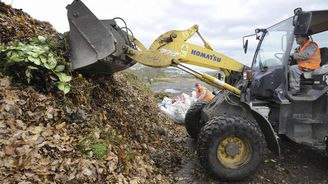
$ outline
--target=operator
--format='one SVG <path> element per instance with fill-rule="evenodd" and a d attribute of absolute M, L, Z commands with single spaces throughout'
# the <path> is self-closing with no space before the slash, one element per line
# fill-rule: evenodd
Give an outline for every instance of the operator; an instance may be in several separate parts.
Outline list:
<path fill-rule="evenodd" d="M 208 102 L 214 98 L 214 96 L 206 87 L 201 85 L 202 84 L 196 83 L 195 82 L 195 86 L 197 90 L 196 93 L 198 99 L 203 100 Z"/>
<path fill-rule="evenodd" d="M 300 92 L 300 80 L 301 74 L 302 74 L 306 71 L 312 71 L 320 67 L 321 60 L 320 51 L 318 44 L 311 40 L 310 40 L 308 35 L 295 35 L 296 43 L 300 46 L 296 48 L 294 53 L 292 54 L 292 58 L 296 60 L 297 64 L 298 65 L 294 65 L 290 66 L 289 79 L 290 91 L 292 95 L 298 95 Z"/>

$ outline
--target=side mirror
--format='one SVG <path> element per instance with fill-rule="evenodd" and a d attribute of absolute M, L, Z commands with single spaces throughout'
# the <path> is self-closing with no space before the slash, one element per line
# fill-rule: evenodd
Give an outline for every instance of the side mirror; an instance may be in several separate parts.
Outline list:
<path fill-rule="evenodd" d="M 298 15 L 302 12 L 302 8 L 301 7 L 297 7 L 299 8 L 294 9 L 294 15 Z"/>
<path fill-rule="evenodd" d="M 257 35 L 255 34 L 251 34 L 249 35 L 243 36 L 242 40 L 243 42 L 243 48 L 245 55 L 247 53 L 248 47 L 248 39 L 246 39 L 247 37 L 256 36 L 256 40 L 257 39 Z"/>
<path fill-rule="evenodd" d="M 292 22 L 294 27 L 298 27 L 299 22 L 298 18 L 299 20 L 298 15 L 295 15 L 293 18 L 293 22 Z"/>
<path fill-rule="evenodd" d="M 294 32 L 295 35 L 298 35 L 307 34 L 311 23 L 312 17 L 312 13 L 310 12 L 303 12 L 301 8 L 297 8 L 294 10 L 294 14 L 295 14 L 293 18 L 293 26 L 295 27 Z"/>
<path fill-rule="evenodd" d="M 295 27 L 298 27 L 300 23 L 299 20 L 299 16 L 302 12 L 302 8 L 298 8 L 294 9 L 293 26 Z"/>
<path fill-rule="evenodd" d="M 248 40 L 246 40 L 243 44 L 244 53 L 246 54 L 247 53 L 248 45 Z"/>

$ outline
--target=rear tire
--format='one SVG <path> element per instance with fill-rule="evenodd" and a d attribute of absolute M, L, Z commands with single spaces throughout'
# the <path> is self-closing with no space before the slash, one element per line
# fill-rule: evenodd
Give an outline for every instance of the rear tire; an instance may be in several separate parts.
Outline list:
<path fill-rule="evenodd" d="M 235 117 L 219 116 L 207 122 L 200 132 L 198 139 L 198 153 L 201 163 L 208 173 L 218 179 L 229 181 L 238 181 L 247 178 L 255 172 L 262 162 L 265 142 L 262 134 L 259 128 L 254 124 L 240 117 Z"/>
<path fill-rule="evenodd" d="M 201 122 L 201 111 L 204 106 L 208 104 L 208 103 L 209 102 L 200 100 L 196 102 L 188 109 L 188 110 L 185 117 L 185 126 L 188 133 L 193 139 L 197 139 L 197 137 L 199 133 L 201 128 L 203 127 L 204 123 Z"/>

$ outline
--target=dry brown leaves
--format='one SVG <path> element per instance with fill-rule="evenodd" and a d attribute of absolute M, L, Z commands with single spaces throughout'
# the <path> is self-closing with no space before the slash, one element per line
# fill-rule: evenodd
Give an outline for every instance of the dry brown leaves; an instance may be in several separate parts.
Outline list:
<path fill-rule="evenodd" d="M 31 37 L 34 37 L 40 35 L 46 35 L 55 34 L 56 32 L 52 25 L 47 22 L 43 22 L 32 18 L 26 13 L 21 10 L 17 9 L 13 9 L 11 6 L 7 5 L 0 1 L 0 42 L 5 44 L 9 44 L 14 41 L 19 40 L 25 40 Z"/>
<path fill-rule="evenodd" d="M 187 155 L 177 141 L 184 133 L 164 115 L 160 112 L 151 93 L 143 88 L 144 84 L 136 80 L 134 76 L 128 73 L 111 76 L 91 76 L 85 77 L 80 74 L 74 74 L 71 93 L 66 96 L 38 92 L 32 87 L 16 83 L 0 73 L 0 183 L 60 183 L 83 182 L 90 183 L 94 182 L 103 183 L 171 183 L 173 179 L 173 173 L 180 167 L 182 158 Z M 56 33 L 49 23 L 37 21 L 22 11 L 10 7 L 0 2 L 0 32 L 2 44 L 8 44 L 16 40 L 23 40 L 33 36 Z M 58 51 L 65 53 L 66 49 Z M 63 46 L 57 49 L 65 49 Z"/>
<path fill-rule="evenodd" d="M 80 75 L 75 77 L 73 86 L 78 86 L 69 97 L 57 97 L 50 94 L 42 94 L 27 86 L 13 85 L 7 77 L 0 77 L 0 148 L 0 180 L 6 183 L 27 182 L 54 182 L 65 183 L 74 181 L 93 182 L 144 183 L 169 182 L 173 180 L 172 173 L 181 165 L 182 149 L 175 140 L 181 133 L 174 130 L 176 126 L 158 111 L 151 94 L 143 91 L 125 79 L 127 75 L 118 74 L 113 77 L 98 77 L 86 79 Z M 96 143 L 101 143 L 106 146 L 106 154 L 99 159 L 95 158 L 95 152 L 91 147 Z M 82 142 L 85 147 L 81 148 Z"/>
<path fill-rule="evenodd" d="M 8 78 L 1 76 L 0 81 L 0 148 L 0 180 L 5 183 L 28 182 L 55 182 L 63 183 L 74 181 L 92 182 L 145 183 L 168 182 L 172 181 L 172 174 L 179 165 L 179 159 L 171 157 L 177 150 L 178 145 L 174 142 L 178 132 L 173 132 L 175 125 L 159 112 L 149 96 L 145 95 L 127 82 L 122 75 L 115 75 L 111 83 L 108 78 L 88 80 L 80 76 L 76 80 L 84 81 L 85 89 L 80 96 L 75 94 L 75 99 L 64 98 L 68 101 L 77 100 L 77 104 L 62 105 L 56 100 L 63 101 L 51 95 L 40 94 L 30 87 L 24 86 L 14 86 Z M 96 142 L 102 142 L 107 145 L 108 151 L 106 155 L 100 159 L 94 158 L 92 150 L 82 154 L 79 148 L 80 143 L 87 139 Z M 98 98 L 85 100 L 83 96 L 88 93 L 93 94 L 96 90 L 101 97 L 101 103 Z M 86 89 L 91 86 L 98 86 L 93 88 Z M 108 133 L 112 137 L 105 137 Z M 104 83 L 101 81 L 109 81 Z M 112 91 L 115 95 L 111 95 Z"/>

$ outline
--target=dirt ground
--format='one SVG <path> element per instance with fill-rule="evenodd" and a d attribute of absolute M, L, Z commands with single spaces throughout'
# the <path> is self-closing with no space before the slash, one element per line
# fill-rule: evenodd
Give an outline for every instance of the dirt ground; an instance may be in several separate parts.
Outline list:
<path fill-rule="evenodd" d="M 256 174 L 245 181 L 237 182 L 236 183 L 244 184 L 249 183 L 255 184 L 260 183 L 303 183 L 324 184 L 328 183 L 328 158 L 324 153 L 305 146 L 296 144 L 290 141 L 280 141 L 282 152 L 281 156 L 279 157 L 267 150 L 266 151 L 263 163 Z M 176 175 L 178 179 L 177 184 L 183 184 L 212 183 L 212 184 L 225 183 L 215 180 L 208 176 L 201 166 L 196 155 L 192 159 L 187 161 L 182 168 Z M 180 140 L 186 149 L 196 150 L 194 141 L 187 136 Z"/>

